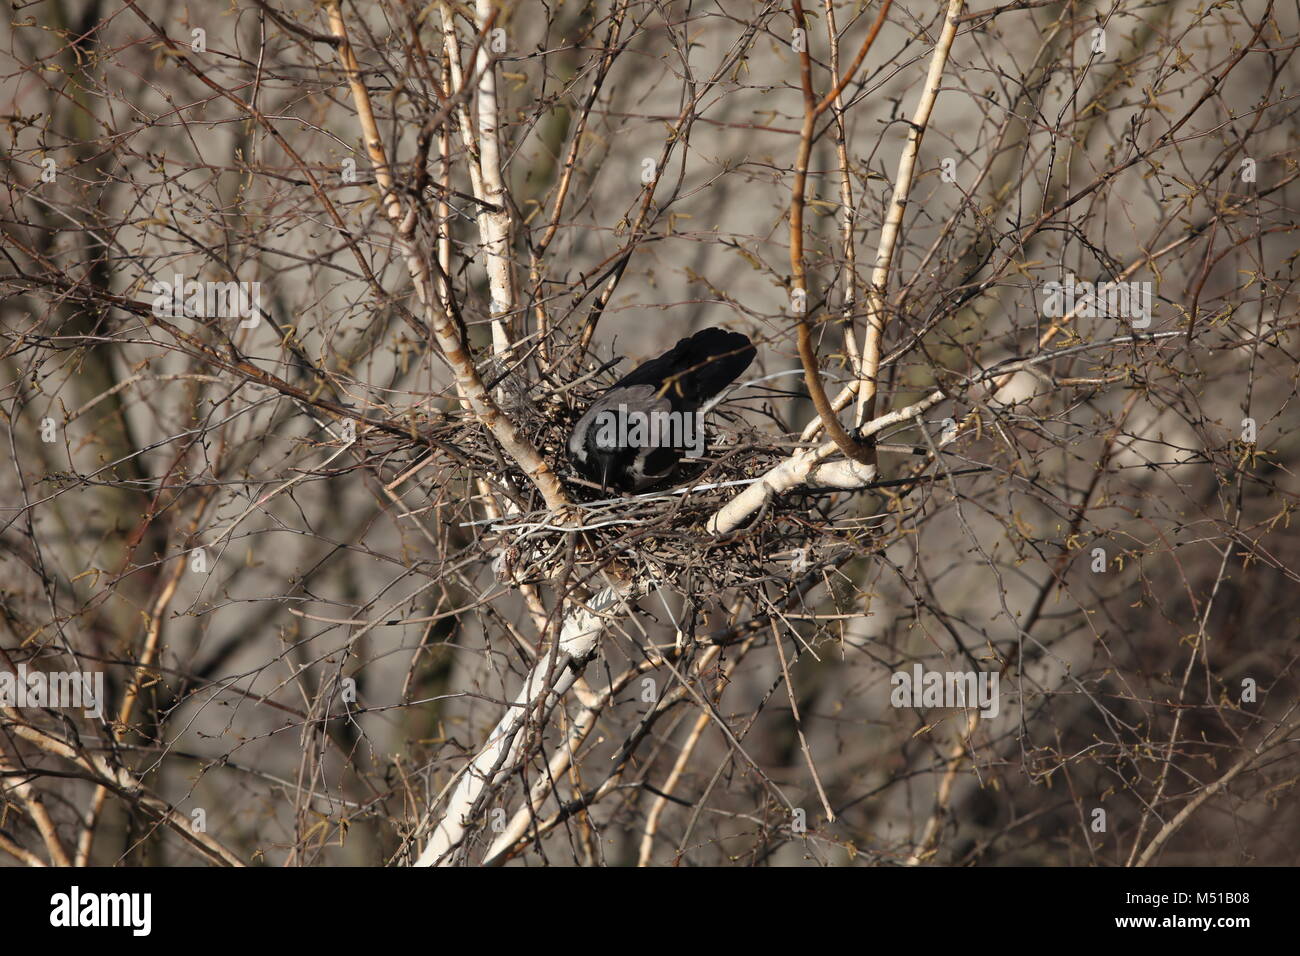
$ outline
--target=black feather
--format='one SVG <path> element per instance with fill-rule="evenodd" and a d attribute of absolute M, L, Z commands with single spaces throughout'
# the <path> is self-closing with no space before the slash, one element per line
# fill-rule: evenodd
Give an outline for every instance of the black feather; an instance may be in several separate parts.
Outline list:
<path fill-rule="evenodd" d="M 737 379 L 749 367 L 756 355 L 756 350 L 748 337 L 743 334 L 710 327 L 680 340 L 667 352 L 642 364 L 614 384 L 611 390 L 621 387 L 649 384 L 671 401 L 675 410 L 696 408 Z"/>
<path fill-rule="evenodd" d="M 577 422 L 569 441 L 570 454 L 580 473 L 603 486 L 638 491 L 670 476 L 686 449 L 670 446 L 601 448 L 597 441 L 597 415 L 619 407 L 642 414 L 665 411 L 691 414 L 742 375 L 756 357 L 756 350 L 746 335 L 710 327 L 680 341 L 669 351 L 638 366 L 608 389 Z"/>

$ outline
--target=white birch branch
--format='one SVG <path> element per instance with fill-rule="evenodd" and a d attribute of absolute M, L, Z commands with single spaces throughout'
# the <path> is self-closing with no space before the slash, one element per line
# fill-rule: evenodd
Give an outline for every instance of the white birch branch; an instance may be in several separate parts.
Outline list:
<path fill-rule="evenodd" d="M 477 52 L 478 91 L 477 102 L 479 160 L 482 195 L 476 197 L 493 208 L 480 205 L 478 218 L 480 234 L 486 253 L 486 269 L 491 293 L 492 331 L 494 352 L 500 356 L 509 350 L 511 343 L 506 327 L 506 316 L 516 309 L 514 272 L 510 258 L 511 216 L 506 202 L 498 132 L 498 102 L 494 63 L 489 43 L 481 42 Z M 492 0 L 477 0 L 476 7 L 480 29 L 486 29 L 495 19 Z"/>
<path fill-rule="evenodd" d="M 463 773 L 433 833 L 416 862 L 416 866 L 446 865 L 453 850 L 461 843 L 471 822 L 467 818 L 483 792 L 510 773 L 518 759 L 529 716 L 540 709 L 538 719 L 544 723 L 548 710 L 569 690 L 579 674 L 573 665 L 586 660 L 594 650 L 607 623 L 605 612 L 632 597 L 631 588 L 625 585 L 614 585 L 602 589 L 584 605 L 576 605 L 565 620 L 559 640 L 558 654 L 544 653 L 524 681 L 515 699 L 489 736 L 486 743 Z M 553 681 L 548 685 L 548 673 Z"/>
<path fill-rule="evenodd" d="M 873 272 L 868 289 L 868 321 L 861 364 L 862 376 L 858 381 L 858 400 L 857 421 L 861 423 L 873 414 L 884 329 L 887 321 L 885 298 L 888 276 L 907 204 L 922 140 L 937 98 L 942 77 L 957 30 L 964 0 L 950 0 L 943 28 L 933 51 L 924 87 L 910 123 L 908 139 L 900 158 L 891 199 L 879 239 Z"/>
<path fill-rule="evenodd" d="M 483 866 L 498 865 L 504 861 L 504 855 L 535 825 L 536 815 L 552 788 L 553 782 L 559 779 L 572 764 L 575 754 L 595 727 L 598 718 L 611 699 L 649 665 L 643 661 L 640 666 L 635 665 L 599 693 L 592 692 L 580 677 L 572 690 L 583 705 L 573 719 L 563 743 L 555 748 L 548 763 L 545 774 L 539 774 L 524 802 L 511 819 L 503 832 L 496 837 L 483 859 Z M 707 652 L 703 659 L 712 661 L 712 656 Z M 715 657 L 718 648 L 710 648 Z"/>

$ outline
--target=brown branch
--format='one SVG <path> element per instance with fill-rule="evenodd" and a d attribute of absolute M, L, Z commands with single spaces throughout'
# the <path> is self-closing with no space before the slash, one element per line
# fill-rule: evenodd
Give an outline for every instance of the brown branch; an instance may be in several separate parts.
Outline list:
<path fill-rule="evenodd" d="M 1300 718 L 1296 718 L 1285 726 L 1278 725 L 1266 734 L 1257 745 L 1246 752 L 1225 774 L 1208 785 L 1182 808 L 1152 839 L 1137 861 L 1136 867 L 1145 867 L 1151 862 L 1162 847 L 1208 799 L 1226 788 L 1231 781 L 1269 751 L 1281 745 L 1295 742 L 1290 739 L 1300 728 Z"/>
<path fill-rule="evenodd" d="M 793 293 L 798 296 L 793 309 L 796 316 L 798 349 L 809 394 L 827 433 L 844 455 L 863 465 L 876 465 L 874 443 L 860 443 L 850 436 L 841 424 L 827 396 L 821 378 L 807 310 L 807 284 L 803 245 L 804 210 L 807 173 L 816 122 L 819 116 L 834 103 L 867 55 L 886 19 L 892 0 L 885 0 L 856 58 L 829 94 L 819 102 L 812 89 L 811 60 L 806 40 L 799 53 L 804 109 L 804 116 L 795 166 L 790 215 L 790 257 Z M 800 0 L 792 0 L 795 27 L 804 30 L 805 16 Z"/>

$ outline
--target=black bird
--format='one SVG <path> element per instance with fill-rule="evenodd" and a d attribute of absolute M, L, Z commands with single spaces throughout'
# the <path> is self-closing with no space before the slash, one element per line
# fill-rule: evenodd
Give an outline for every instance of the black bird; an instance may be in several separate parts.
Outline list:
<path fill-rule="evenodd" d="M 734 381 L 749 367 L 757 353 L 748 336 L 715 328 L 707 328 L 679 341 L 671 350 L 638 366 L 604 393 L 575 424 L 568 443 L 570 455 L 580 474 L 604 488 L 612 487 L 628 491 L 642 490 L 668 477 L 685 454 L 696 456 L 703 453 L 702 406 Z"/>

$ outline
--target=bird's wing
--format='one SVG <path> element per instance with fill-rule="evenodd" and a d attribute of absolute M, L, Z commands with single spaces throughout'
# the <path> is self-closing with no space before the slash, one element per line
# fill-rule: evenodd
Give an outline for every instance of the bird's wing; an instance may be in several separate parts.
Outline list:
<path fill-rule="evenodd" d="M 707 328 L 690 337 L 679 340 L 673 348 L 663 354 L 640 365 L 616 383 L 614 389 L 648 385 L 656 392 L 664 392 L 671 397 L 675 408 L 687 409 L 696 407 L 719 392 L 742 374 L 755 358 L 756 350 L 747 336 L 717 328 Z"/>
<path fill-rule="evenodd" d="M 648 414 L 658 411 L 665 412 L 672 410 L 668 399 L 656 395 L 656 389 L 650 385 L 636 385 L 628 387 L 613 387 L 593 403 L 575 425 L 570 435 L 568 446 L 571 455 L 585 463 L 588 459 L 585 444 L 589 430 L 599 427 L 601 415 L 607 413 L 618 415 L 622 405 L 625 412 L 638 412 Z"/>

